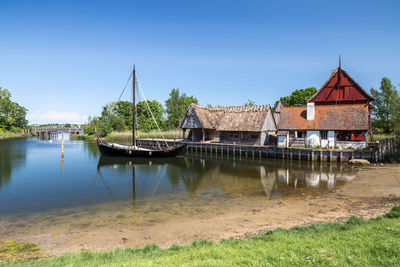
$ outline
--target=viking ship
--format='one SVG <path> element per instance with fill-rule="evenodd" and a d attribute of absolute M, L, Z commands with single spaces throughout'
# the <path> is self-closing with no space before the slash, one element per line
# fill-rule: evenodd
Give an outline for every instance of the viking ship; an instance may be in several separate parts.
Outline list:
<path fill-rule="evenodd" d="M 132 77 L 132 84 L 133 96 L 132 107 L 133 111 L 132 122 L 132 145 L 124 145 L 116 143 L 109 142 L 100 138 L 101 137 L 97 136 L 97 143 L 100 151 L 102 155 L 107 156 L 135 157 L 173 157 L 183 153 L 186 146 L 186 143 L 176 144 L 170 146 L 164 137 L 163 140 L 164 144 L 161 146 L 159 142 L 156 146 L 144 145 L 146 146 L 141 145 L 136 141 L 135 134 L 135 130 L 136 126 L 135 121 L 135 96 L 136 82 L 138 82 L 136 75 L 135 66 L 134 66 L 130 77 Z M 147 103 L 147 100 L 144 98 L 147 107 L 158 129 L 159 128 L 150 108 Z M 141 90 L 140 84 L 138 84 L 139 89 Z M 130 79 L 129 77 L 127 84 L 128 84 Z"/>

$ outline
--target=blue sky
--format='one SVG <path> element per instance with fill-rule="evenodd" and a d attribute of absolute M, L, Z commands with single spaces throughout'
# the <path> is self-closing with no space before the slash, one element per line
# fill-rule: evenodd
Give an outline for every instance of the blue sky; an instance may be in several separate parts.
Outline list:
<path fill-rule="evenodd" d="M 44 1 L 0 0 L 0 86 L 10 89 L 14 100 L 28 108 L 30 123 L 61 122 L 81 122 L 89 115 L 99 115 L 103 104 L 117 100 L 134 62 L 147 99 L 156 99 L 163 104 L 172 88 L 179 88 L 182 92 L 196 96 L 201 104 L 224 105 L 241 105 L 251 98 L 258 104 L 272 104 L 282 96 L 289 95 L 293 90 L 313 86 L 319 88 L 338 64 L 338 54 L 342 55 L 343 66 L 367 90 L 378 87 L 383 76 L 389 77 L 396 86 L 400 83 L 400 1 L 392 1 L 169 1 Z M 123 99 L 130 100 L 130 94 L 125 94 Z"/>

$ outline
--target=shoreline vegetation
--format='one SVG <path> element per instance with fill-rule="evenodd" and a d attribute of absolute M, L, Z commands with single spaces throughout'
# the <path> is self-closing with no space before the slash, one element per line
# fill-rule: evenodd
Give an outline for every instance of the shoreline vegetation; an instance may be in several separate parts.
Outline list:
<path fill-rule="evenodd" d="M 21 133 L 21 132 L 4 131 L 0 131 L 0 140 L 12 138 L 17 138 L 28 137 L 31 135 Z"/>
<path fill-rule="evenodd" d="M 139 139 L 158 139 L 163 137 L 167 139 L 181 139 L 182 137 L 182 131 L 179 129 L 173 129 L 169 130 L 162 130 L 164 131 L 153 130 L 148 132 L 137 130 L 136 131 L 136 138 Z M 108 139 L 131 139 L 132 137 L 132 130 L 126 130 L 124 131 L 114 131 L 109 134 L 105 137 L 103 138 Z M 96 135 L 92 134 L 94 135 L 82 134 L 84 135 L 75 135 L 71 136 L 71 139 L 76 140 L 92 140 L 96 139 Z"/>
<path fill-rule="evenodd" d="M 335 266 L 339 265 L 376 266 L 390 266 L 397 265 L 400 261 L 400 238 L 400 206 L 396 206 L 384 216 L 365 220 L 353 216 L 345 223 L 336 223 L 331 222 L 306 226 L 299 226 L 288 229 L 279 228 L 245 239 L 223 239 L 218 242 L 203 240 L 194 241 L 191 245 L 180 246 L 173 245 L 167 249 L 160 248 L 156 245 L 149 245 L 142 248 L 120 248 L 105 252 L 93 252 L 85 251 L 75 254 L 68 254 L 47 258 L 18 262 L 18 258 L 13 257 L 13 253 L 22 259 L 21 254 L 25 248 L 29 254 L 37 251 L 34 244 L 15 243 L 15 241 L 4 241 L 0 247 L 0 262 L 3 258 L 2 266 L 102 266 L 106 265 L 119 266 L 140 266 L 159 265 L 168 266 L 187 265 L 196 266 L 269 265 L 314 265 Z M 12 259 L 14 261 L 3 261 Z"/>

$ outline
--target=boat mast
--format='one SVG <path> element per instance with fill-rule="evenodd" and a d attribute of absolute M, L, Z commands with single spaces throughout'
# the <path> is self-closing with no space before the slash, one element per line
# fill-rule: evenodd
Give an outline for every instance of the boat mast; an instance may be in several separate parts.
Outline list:
<path fill-rule="evenodd" d="M 136 146 L 135 139 L 135 84 L 136 80 L 135 69 L 135 63 L 133 66 L 132 80 L 133 80 L 132 84 L 133 94 L 133 98 L 132 109 L 133 113 L 132 122 L 133 122 L 132 126 L 132 140 L 133 138 L 132 145 L 135 146 Z"/>

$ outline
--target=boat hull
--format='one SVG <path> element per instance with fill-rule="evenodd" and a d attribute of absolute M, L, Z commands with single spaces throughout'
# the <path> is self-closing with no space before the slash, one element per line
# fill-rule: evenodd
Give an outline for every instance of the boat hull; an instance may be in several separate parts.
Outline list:
<path fill-rule="evenodd" d="M 113 146 L 113 144 L 105 141 L 97 141 L 101 155 L 108 156 L 131 157 L 140 157 L 144 158 L 155 157 L 174 157 L 179 155 L 183 153 L 185 148 L 186 148 L 186 144 L 182 144 L 175 146 L 163 149 L 156 150 L 154 149 L 142 150 L 138 150 L 133 148 L 122 148 L 117 146 Z"/>

